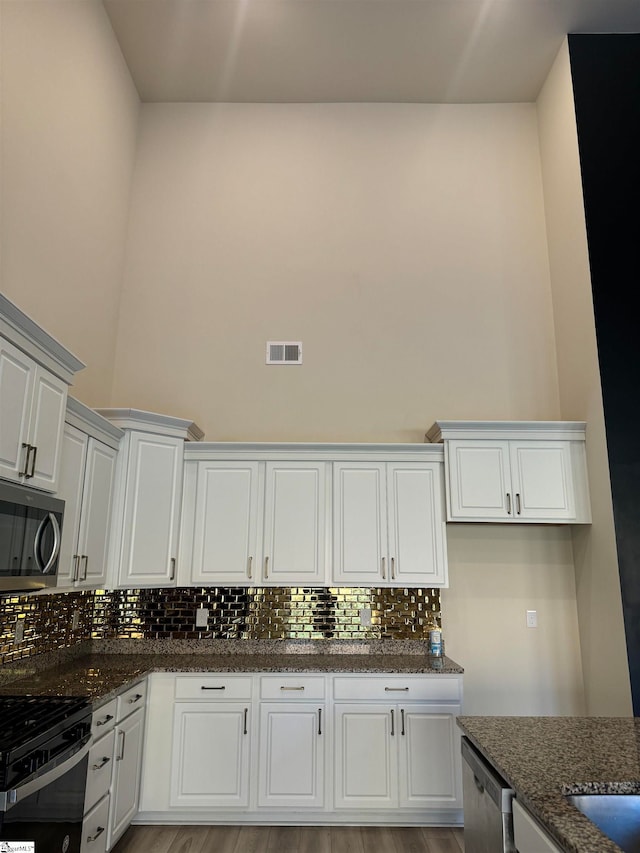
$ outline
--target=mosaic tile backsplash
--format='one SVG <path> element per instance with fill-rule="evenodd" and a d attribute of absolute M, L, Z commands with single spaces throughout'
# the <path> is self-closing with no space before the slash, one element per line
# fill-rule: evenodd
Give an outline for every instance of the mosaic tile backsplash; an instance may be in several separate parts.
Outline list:
<path fill-rule="evenodd" d="M 190 587 L 65 593 L 54 595 L 0 597 L 0 664 L 37 654 L 66 648 L 88 639 L 305 639 L 421 640 L 427 638 L 429 628 L 441 624 L 440 589 L 338 588 L 194 588 Z M 195 628 L 197 608 L 206 608 L 209 612 L 207 628 Z M 14 643 L 16 621 L 24 621 L 24 636 L 22 642 Z"/>

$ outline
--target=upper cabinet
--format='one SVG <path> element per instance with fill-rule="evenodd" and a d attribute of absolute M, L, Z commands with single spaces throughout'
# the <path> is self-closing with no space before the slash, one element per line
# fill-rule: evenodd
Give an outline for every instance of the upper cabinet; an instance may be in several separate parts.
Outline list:
<path fill-rule="evenodd" d="M 90 588 L 107 586 L 108 561 L 116 462 L 122 431 L 73 398 L 69 397 L 64 431 L 60 480 L 58 495 L 66 502 L 61 545 L 57 585 Z"/>
<path fill-rule="evenodd" d="M 447 494 L 447 520 L 452 521 L 526 523 L 587 523 L 591 521 L 585 449 L 585 424 L 580 422 L 437 422 L 427 434 L 429 441 L 444 441 Z"/>
<path fill-rule="evenodd" d="M 82 363 L 0 294 L 0 477 L 51 492 L 57 492 L 68 387 L 75 373 L 84 367 Z"/>
<path fill-rule="evenodd" d="M 442 448 L 426 445 L 233 444 L 205 443 L 186 447 L 184 506 L 181 539 L 181 584 L 214 584 L 308 586 L 321 585 L 444 586 L 447 581 Z"/>
<path fill-rule="evenodd" d="M 333 575 L 337 583 L 353 585 L 364 584 L 414 586 L 445 586 L 448 578 L 444 521 L 444 496 L 441 460 L 406 462 L 334 462 L 333 499 Z"/>
<path fill-rule="evenodd" d="M 203 433 L 191 421 L 129 409 L 99 409 L 98 413 L 125 432 L 118 461 L 111 558 L 112 574 L 115 585 L 123 587 L 175 586 L 176 580 L 183 471 L 183 448 L 186 440 L 201 440 Z"/>

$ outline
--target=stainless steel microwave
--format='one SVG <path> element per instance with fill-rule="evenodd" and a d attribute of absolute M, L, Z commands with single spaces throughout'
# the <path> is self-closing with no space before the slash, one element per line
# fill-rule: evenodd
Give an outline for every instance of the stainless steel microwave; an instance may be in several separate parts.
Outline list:
<path fill-rule="evenodd" d="M 0 595 L 4 592 L 28 591 L 56 585 L 64 508 L 64 501 L 41 492 L 6 482 L 0 481 Z"/>

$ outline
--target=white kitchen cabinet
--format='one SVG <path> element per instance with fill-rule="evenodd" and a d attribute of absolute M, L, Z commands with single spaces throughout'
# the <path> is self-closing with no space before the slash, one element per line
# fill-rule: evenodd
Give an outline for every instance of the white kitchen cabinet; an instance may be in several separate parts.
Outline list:
<path fill-rule="evenodd" d="M 333 681 L 335 732 L 334 747 L 335 809 L 399 808 L 451 814 L 462 807 L 462 790 L 459 737 L 455 721 L 460 711 L 462 684 L 458 677 L 392 676 L 335 676 Z"/>
<path fill-rule="evenodd" d="M 215 459 L 199 461 L 196 468 L 192 495 L 185 495 L 185 514 L 192 520 L 184 522 L 189 540 L 181 554 L 181 562 L 192 566 L 189 582 L 197 584 L 238 584 L 321 585 L 326 582 L 326 493 L 327 463 L 310 461 L 292 462 L 271 462 Z"/>
<path fill-rule="evenodd" d="M 335 782 L 334 805 L 336 809 L 392 809 L 398 807 L 398 755 L 395 743 L 397 719 L 395 706 L 384 706 L 360 702 L 351 704 L 336 704 L 334 712 L 334 760 Z"/>
<path fill-rule="evenodd" d="M 58 486 L 58 477 L 68 383 L 46 370 L 9 342 L 0 337 L 0 477 L 55 493 Z"/>
<path fill-rule="evenodd" d="M 444 440 L 447 490 L 447 516 L 450 521 L 488 521 L 514 523 L 589 523 L 590 516 L 585 447 L 585 424 L 544 422 L 539 423 L 489 422 L 484 423 L 444 422 L 436 424 L 428 434 L 430 440 Z"/>
<path fill-rule="evenodd" d="M 67 392 L 75 374 L 84 367 L 83 363 L 0 293 L 0 477 L 47 491 L 57 492 Z"/>
<path fill-rule="evenodd" d="M 65 500 L 65 513 L 61 545 L 57 586 L 103 587 L 107 580 L 109 540 L 117 451 L 111 447 L 67 423 L 64 430 L 59 496 Z"/>
<path fill-rule="evenodd" d="M 107 849 L 109 809 L 110 809 L 110 795 L 108 794 L 99 802 L 84 816 L 83 823 L 83 832 L 80 853 L 106 853 Z"/>
<path fill-rule="evenodd" d="M 109 830 L 107 848 L 112 848 L 130 824 L 138 809 L 145 721 L 146 682 L 140 682 L 118 697 L 114 732 L 115 742 L 111 789 L 109 821 Z"/>
<path fill-rule="evenodd" d="M 437 462 L 403 462 L 383 463 L 361 462 L 335 462 L 334 466 L 333 489 L 334 530 L 333 573 L 335 582 L 349 585 L 366 584 L 409 586 L 445 586 L 448 576 L 444 515 L 444 495 L 441 464 Z"/>
<path fill-rule="evenodd" d="M 173 736 L 170 781 L 170 803 L 172 807 L 245 808 L 249 805 L 251 730 L 253 712 L 251 677 L 217 676 L 204 674 L 200 676 L 177 677 L 173 724 Z"/>
<path fill-rule="evenodd" d="M 561 853 L 561 850 L 527 810 L 522 806 L 518 800 L 514 799 L 512 803 L 513 815 L 514 842 L 517 853 Z"/>
<path fill-rule="evenodd" d="M 318 809 L 324 806 L 326 732 L 325 678 L 321 676 L 282 676 L 262 676 L 260 690 L 261 700 L 260 705 L 258 771 L 258 806 L 273 808 Z"/>
<path fill-rule="evenodd" d="M 127 588 L 148 587 L 163 587 L 175 585 L 183 475 L 183 451 L 185 439 L 202 437 L 200 430 L 189 421 L 134 410 L 100 409 L 99 413 L 125 432 L 118 465 L 112 549 L 112 573 L 119 587 Z"/>

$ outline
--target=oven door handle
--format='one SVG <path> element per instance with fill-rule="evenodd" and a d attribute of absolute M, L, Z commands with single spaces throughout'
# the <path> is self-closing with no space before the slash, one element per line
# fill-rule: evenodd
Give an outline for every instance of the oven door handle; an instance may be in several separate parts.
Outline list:
<path fill-rule="evenodd" d="M 59 553 L 61 540 L 61 533 L 57 518 L 51 511 L 48 515 L 43 518 L 39 526 L 35 537 L 34 546 L 34 554 L 37 565 L 42 574 L 46 574 L 51 570 L 54 565 Z M 42 535 L 47 522 L 50 522 L 54 533 L 54 541 L 51 555 L 45 566 L 43 565 L 39 554 Z"/>
<path fill-rule="evenodd" d="M 57 758 L 57 762 L 55 767 L 13 789 L 0 793 L 0 813 L 9 811 L 12 807 L 26 798 L 55 782 L 82 761 L 88 754 L 91 744 L 90 734 L 79 748 L 77 742 Z"/>

